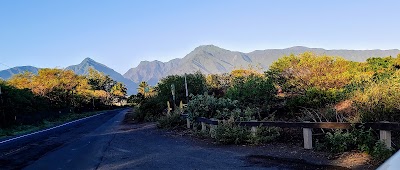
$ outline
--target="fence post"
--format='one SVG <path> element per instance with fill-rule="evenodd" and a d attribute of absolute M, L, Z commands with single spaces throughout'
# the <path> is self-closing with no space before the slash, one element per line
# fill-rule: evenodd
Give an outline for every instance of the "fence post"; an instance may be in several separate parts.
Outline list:
<path fill-rule="evenodd" d="M 251 133 L 253 137 L 255 137 L 257 132 L 257 127 L 253 126 L 251 128 Z M 249 120 L 252 122 L 257 122 L 257 120 Z"/>
<path fill-rule="evenodd" d="M 380 139 L 385 145 L 389 150 L 391 147 L 391 131 L 385 130 L 380 130 Z M 387 121 L 383 121 L 380 123 L 390 123 Z"/>
<path fill-rule="evenodd" d="M 310 128 L 303 128 L 303 132 L 304 146 L 305 149 L 312 149 L 312 129 Z M 308 122 L 310 121 L 306 121 L 304 122 Z"/>
<path fill-rule="evenodd" d="M 190 122 L 189 118 L 186 118 L 187 128 L 190 129 Z"/>
<path fill-rule="evenodd" d="M 217 125 L 211 124 L 210 125 L 210 135 L 213 139 L 215 136 L 215 131 L 217 127 Z M 215 118 L 212 118 L 209 120 L 214 121 L 215 121 Z"/>
<path fill-rule="evenodd" d="M 201 127 L 202 125 L 201 131 L 204 132 L 206 131 L 206 124 L 203 122 L 201 122 Z"/>

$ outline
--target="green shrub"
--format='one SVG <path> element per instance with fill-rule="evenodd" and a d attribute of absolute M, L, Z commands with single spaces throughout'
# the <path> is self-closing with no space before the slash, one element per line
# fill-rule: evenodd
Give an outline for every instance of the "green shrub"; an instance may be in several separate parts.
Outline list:
<path fill-rule="evenodd" d="M 364 152 L 371 153 L 372 150 L 377 140 L 377 139 L 373 133 L 373 131 L 371 128 L 367 130 L 366 131 L 364 127 L 358 129 L 354 129 L 351 131 L 351 135 L 353 139 L 353 142 L 357 150 Z"/>
<path fill-rule="evenodd" d="M 226 122 L 224 123 L 220 123 L 215 130 L 215 139 L 217 143 L 226 144 L 242 144 L 247 143 L 250 139 L 250 133 L 249 129 L 246 128 L 241 126 L 235 125 L 234 123 L 230 122 Z"/>
<path fill-rule="evenodd" d="M 157 99 L 165 105 L 166 101 L 172 101 L 171 86 L 173 83 L 175 87 L 175 105 L 179 105 L 180 100 L 187 104 L 186 92 L 185 87 L 185 76 L 181 75 L 170 75 L 160 80 L 155 88 L 157 92 L 156 98 L 159 98 Z M 193 74 L 186 74 L 187 85 L 189 94 L 198 95 L 198 94 L 202 94 L 207 91 L 206 84 L 206 80 L 204 75 L 199 72 L 197 72 Z M 163 110 L 166 106 L 162 108 Z M 173 103 L 171 102 L 171 106 Z"/>
<path fill-rule="evenodd" d="M 346 97 L 346 95 L 343 90 L 332 89 L 326 90 L 322 90 L 315 88 L 308 88 L 304 93 L 304 94 L 297 95 L 292 97 L 288 99 L 288 101 L 287 105 L 289 109 L 293 111 L 297 111 L 301 108 L 322 108 L 329 104 L 333 104 L 337 102 L 338 102 Z"/>
<path fill-rule="evenodd" d="M 167 106 L 166 102 L 169 101 L 172 108 L 174 105 L 171 92 L 171 85 L 174 84 L 175 88 L 175 105 L 179 105 L 180 101 L 183 101 L 183 103 L 187 103 L 187 99 L 185 95 L 185 76 L 177 75 L 172 75 L 164 78 L 159 81 L 157 85 L 151 95 L 145 97 L 140 95 L 140 92 L 138 95 L 130 97 L 130 101 L 135 103 L 141 102 L 137 106 L 137 113 L 134 118 L 139 121 L 156 121 L 162 114 L 166 110 Z M 199 72 L 192 74 L 187 74 L 186 76 L 189 93 L 195 95 L 199 94 L 203 94 L 206 90 L 206 83 L 204 75 Z"/>
<path fill-rule="evenodd" d="M 238 77 L 234 78 L 232 86 L 227 89 L 226 97 L 234 100 L 238 100 L 241 108 L 243 109 L 247 107 L 256 107 L 260 108 L 262 112 L 268 113 L 270 111 L 269 108 L 270 103 L 276 93 L 276 90 L 271 79 L 266 78 L 265 76 L 251 74 L 246 77 Z"/>
<path fill-rule="evenodd" d="M 170 115 L 163 116 L 158 119 L 158 124 L 156 125 L 160 128 L 170 129 L 174 129 L 184 125 L 185 123 L 185 121 L 181 118 L 179 113 L 173 113 Z"/>
<path fill-rule="evenodd" d="M 400 103 L 397 101 L 400 101 L 400 71 L 397 71 L 392 78 L 378 83 L 371 83 L 363 89 L 356 91 L 352 99 L 356 107 L 363 122 L 376 121 L 400 121 L 400 115 L 399 113 L 400 109 Z"/>
<path fill-rule="evenodd" d="M 139 106 L 136 107 L 136 114 L 134 115 L 134 119 L 138 121 L 155 121 L 162 115 L 163 109 L 164 108 L 166 108 L 166 104 L 162 103 L 155 97 L 150 97 L 144 99 Z"/>
<path fill-rule="evenodd" d="M 317 149 L 320 150 L 327 150 L 333 153 L 339 153 L 352 150 L 355 149 L 365 152 L 370 153 L 375 144 L 376 140 L 377 140 L 374 135 L 372 129 L 365 130 L 363 127 L 358 129 L 353 129 L 350 131 L 343 132 L 342 130 L 336 130 L 332 133 L 333 132 L 327 132 L 324 139 L 321 141 L 323 142 L 319 141 L 317 143 Z"/>
<path fill-rule="evenodd" d="M 393 150 L 387 148 L 383 142 L 379 141 L 378 141 L 373 148 L 372 152 L 370 154 L 373 158 L 373 159 L 379 163 L 380 163 L 386 160 L 393 155 Z"/>
<path fill-rule="evenodd" d="M 327 132 L 325 136 L 325 139 L 321 144 L 318 140 L 317 145 L 317 149 L 320 150 L 327 150 L 332 153 L 339 153 L 344 152 L 350 150 L 352 145 L 353 145 L 353 141 L 352 138 L 351 133 L 347 132 L 342 132 L 342 130 L 336 130 L 335 132 L 331 133 L 332 132 Z"/>
<path fill-rule="evenodd" d="M 252 134 L 250 138 L 250 143 L 255 144 L 261 144 L 271 142 L 278 138 L 280 135 L 280 131 L 281 133 L 282 129 L 277 127 L 258 127 L 256 132 L 254 136 Z"/>
<path fill-rule="evenodd" d="M 232 100 L 228 98 L 216 98 L 213 96 L 205 94 L 206 95 L 198 95 L 194 96 L 194 95 L 189 96 L 193 99 L 189 102 L 188 107 L 188 115 L 191 120 L 193 120 L 198 117 L 226 119 L 233 117 L 235 118 L 240 116 L 240 109 L 237 108 L 238 101 Z"/>

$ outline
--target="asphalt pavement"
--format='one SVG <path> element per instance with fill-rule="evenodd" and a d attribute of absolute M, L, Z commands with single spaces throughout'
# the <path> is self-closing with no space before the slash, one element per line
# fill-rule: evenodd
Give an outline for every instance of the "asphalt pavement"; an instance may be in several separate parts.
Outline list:
<path fill-rule="evenodd" d="M 127 124 L 122 123 L 125 114 L 128 110 L 120 110 L 107 113 L 67 128 L 59 130 L 45 136 L 33 137 L 28 140 L 17 142 L 11 145 L 3 146 L 0 145 L 0 169 L 21 169 L 34 170 L 77 169 L 81 170 L 92 169 L 102 169 L 106 170 L 113 169 L 338 169 L 330 167 L 310 165 L 300 160 L 296 162 L 292 160 L 285 162 L 274 160 L 268 157 L 264 157 L 261 155 L 271 154 L 276 155 L 268 151 L 268 148 L 260 149 L 259 147 L 229 146 L 223 146 L 206 143 L 190 137 L 177 135 L 164 130 L 157 129 L 155 123 Z"/>

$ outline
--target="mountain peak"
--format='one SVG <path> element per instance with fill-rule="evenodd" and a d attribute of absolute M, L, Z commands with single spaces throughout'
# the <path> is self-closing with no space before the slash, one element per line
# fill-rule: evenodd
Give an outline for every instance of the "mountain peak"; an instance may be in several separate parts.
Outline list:
<path fill-rule="evenodd" d="M 197 47 L 197 49 L 196 47 L 194 51 L 199 50 L 207 51 L 214 50 L 226 50 L 224 49 L 223 49 L 217 46 L 211 44 L 209 45 L 203 45 Z"/>
<path fill-rule="evenodd" d="M 133 82 L 125 78 L 119 73 L 103 64 L 99 63 L 88 57 L 87 56 L 80 64 L 76 65 L 72 65 L 67 67 L 66 70 L 71 70 L 75 72 L 76 74 L 81 75 L 85 75 L 89 74 L 89 68 L 91 68 L 111 77 L 113 80 L 124 83 L 125 84 L 128 90 L 128 94 L 135 94 L 136 88 L 137 85 Z"/>
<path fill-rule="evenodd" d="M 94 60 L 88 57 L 87 57 L 81 62 L 83 63 L 92 62 L 96 62 Z"/>
<path fill-rule="evenodd" d="M 302 46 L 294 46 L 292 47 L 291 47 L 285 49 L 297 50 L 310 49 L 308 47 Z"/>

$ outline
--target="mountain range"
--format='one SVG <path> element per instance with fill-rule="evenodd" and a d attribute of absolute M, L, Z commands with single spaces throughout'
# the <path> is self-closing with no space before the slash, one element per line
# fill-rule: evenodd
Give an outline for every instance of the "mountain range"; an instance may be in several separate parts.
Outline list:
<path fill-rule="evenodd" d="M 295 54 L 295 55 L 309 51 L 318 54 L 324 54 L 334 56 L 340 56 L 353 61 L 364 61 L 368 58 L 373 57 L 378 57 L 395 56 L 400 53 L 399 49 L 387 50 L 327 50 L 320 48 L 310 48 L 299 46 L 283 49 L 276 49 L 258 50 L 248 53 L 227 50 L 213 45 L 206 45 L 198 47 L 181 59 L 174 59 L 167 62 L 155 61 L 142 61 L 137 67 L 129 69 L 123 76 L 137 83 L 142 81 L 146 81 L 151 85 L 155 85 L 160 78 L 170 75 L 176 74 L 181 75 L 185 73 L 193 73 L 197 71 L 200 71 L 205 74 L 216 74 L 229 72 L 235 69 L 252 67 L 263 70 L 267 70 L 272 63 L 272 62 L 285 55 Z"/>
<path fill-rule="evenodd" d="M 324 54 L 334 56 L 340 56 L 353 61 L 364 61 L 368 58 L 375 57 L 397 56 L 400 52 L 398 49 L 386 50 L 328 50 L 320 48 L 311 48 L 299 46 L 283 49 L 276 49 L 258 50 L 248 53 L 227 50 L 213 45 L 204 45 L 196 48 L 184 57 L 171 60 L 167 62 L 156 61 L 141 61 L 138 66 L 130 69 L 123 75 L 117 72 L 103 64 L 97 62 L 90 58 L 86 58 L 79 64 L 66 67 L 65 69 L 72 70 L 77 74 L 84 75 L 88 73 L 88 69 L 91 67 L 109 76 L 115 80 L 124 83 L 128 89 L 128 94 L 135 94 L 138 84 L 142 81 L 146 81 L 149 85 L 154 85 L 162 78 L 167 76 L 176 74 L 181 75 L 185 73 L 192 73 L 199 71 L 205 74 L 217 74 L 230 72 L 235 69 L 252 67 L 263 70 L 267 70 L 272 63 L 279 58 L 286 55 L 303 53 L 309 51 L 318 54 Z M 16 74 L 26 71 L 37 73 L 39 68 L 28 66 L 22 66 L 0 71 L 0 78 L 7 79 Z"/>

